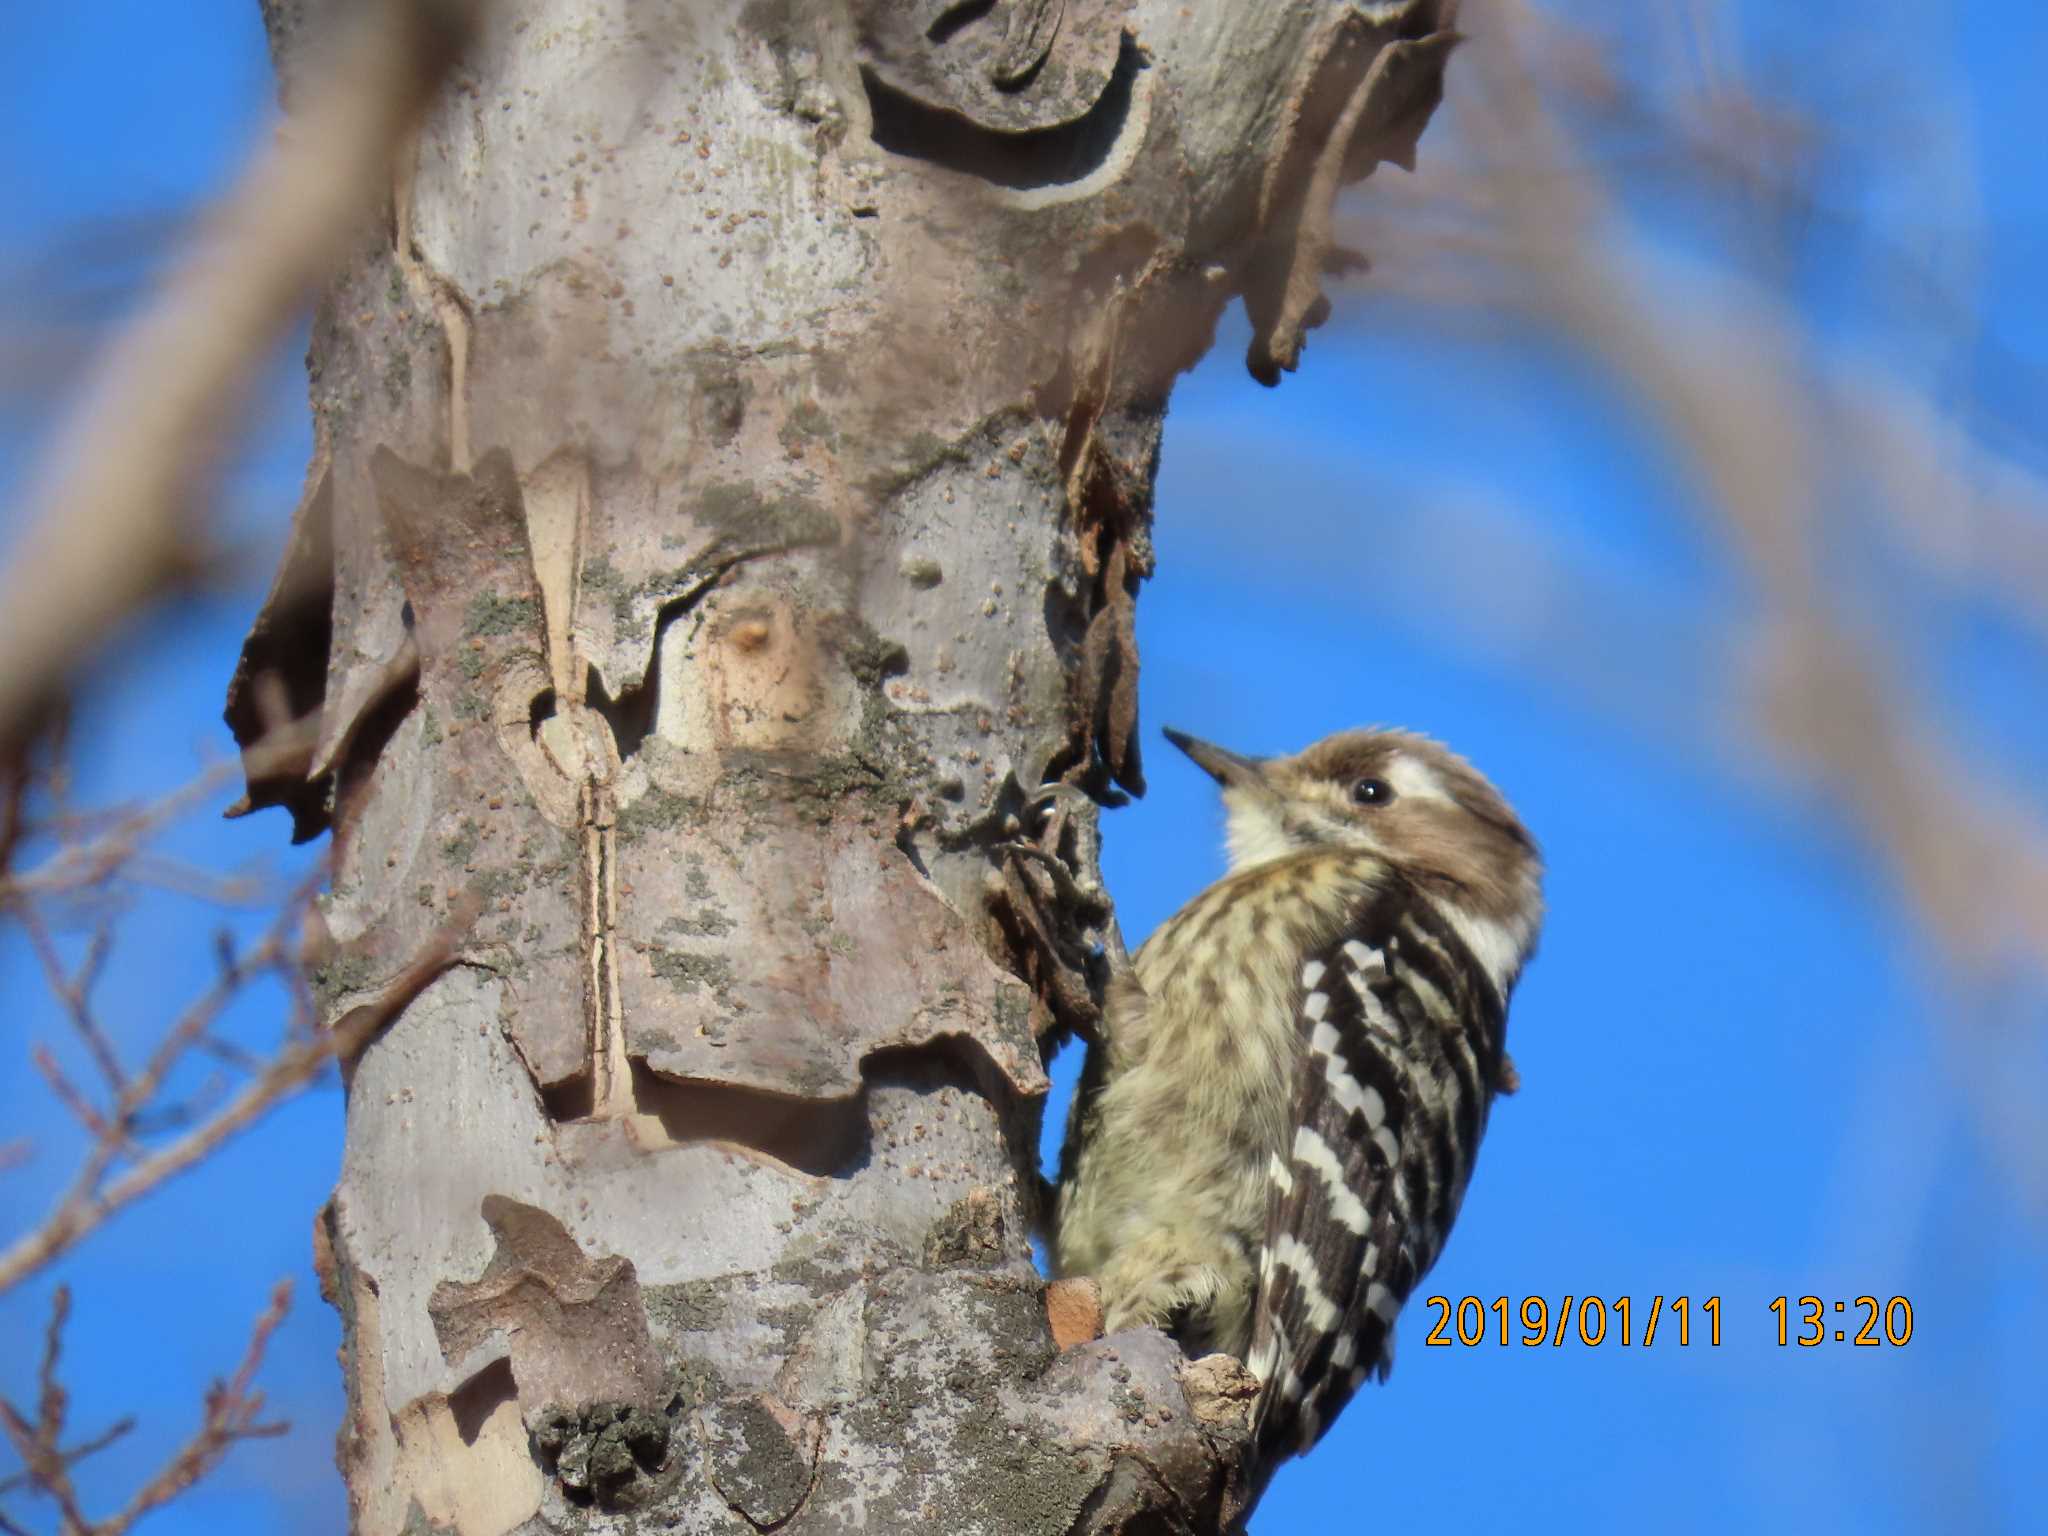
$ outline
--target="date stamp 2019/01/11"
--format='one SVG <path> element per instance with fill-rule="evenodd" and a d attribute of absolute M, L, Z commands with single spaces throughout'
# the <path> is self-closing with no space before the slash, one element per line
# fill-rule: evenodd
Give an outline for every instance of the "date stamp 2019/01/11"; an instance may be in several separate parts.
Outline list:
<path fill-rule="evenodd" d="M 1424 1344 L 1437 1347 L 1485 1345 L 1562 1348 L 1569 1339 L 1585 1346 L 1653 1347 L 1661 1341 L 1669 1345 L 1718 1347 L 1722 1344 L 1723 1298 L 1657 1295 L 1646 1300 L 1629 1296 L 1540 1298 L 1425 1296 L 1424 1301 L 1435 1317 Z M 1866 1347 L 1903 1347 L 1912 1337 L 1915 1317 L 1908 1298 L 1863 1295 L 1830 1303 L 1817 1295 L 1772 1297 L 1767 1308 L 1775 1341 L 1780 1347 L 1811 1347 L 1830 1342 Z"/>

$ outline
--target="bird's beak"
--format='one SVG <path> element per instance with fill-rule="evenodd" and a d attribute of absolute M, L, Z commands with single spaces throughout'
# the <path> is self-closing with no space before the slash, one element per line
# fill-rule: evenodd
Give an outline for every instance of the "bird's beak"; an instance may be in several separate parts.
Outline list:
<path fill-rule="evenodd" d="M 1263 783 L 1262 767 L 1264 760 L 1240 755 L 1169 727 L 1163 730 L 1167 739 L 1182 751 L 1226 788 L 1255 786 Z"/>

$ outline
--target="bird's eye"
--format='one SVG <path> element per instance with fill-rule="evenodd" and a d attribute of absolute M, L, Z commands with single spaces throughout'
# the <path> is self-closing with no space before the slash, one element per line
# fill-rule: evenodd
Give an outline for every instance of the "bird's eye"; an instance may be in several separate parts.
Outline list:
<path fill-rule="evenodd" d="M 1354 783 L 1351 789 L 1351 796 L 1355 803 L 1368 806 L 1383 806 L 1395 799 L 1395 792 L 1384 780 L 1373 778 L 1362 778 Z"/>

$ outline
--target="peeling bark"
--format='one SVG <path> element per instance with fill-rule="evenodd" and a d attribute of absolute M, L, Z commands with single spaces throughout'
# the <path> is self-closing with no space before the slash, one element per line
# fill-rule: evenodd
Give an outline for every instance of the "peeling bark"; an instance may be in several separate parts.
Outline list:
<path fill-rule="evenodd" d="M 286 806 L 301 837 L 332 831 L 336 869 L 314 976 L 332 1018 L 399 978 L 421 933 L 475 910 L 459 955 L 350 1065 L 345 1168 L 322 1227 L 322 1275 L 344 1319 L 350 1410 L 339 1448 L 358 1531 L 398 1531 L 687 1530 L 1218 1531 L 1243 1516 L 1250 1378 L 1223 1357 L 1189 1363 L 1156 1331 L 1095 1339 L 1085 1289 L 1048 1300 L 1030 1260 L 1045 1050 L 1095 1017 L 1115 928 L 1097 884 L 1098 807 L 1142 791 L 1134 618 L 1165 397 L 1233 295 L 1247 300 L 1259 377 L 1294 366 L 1332 264 L 1327 208 L 1340 183 L 1412 154 L 1450 43 L 1448 3 L 772 0 L 662 8 L 623 0 L 505 0 L 394 179 L 391 209 L 321 304 L 309 363 L 319 451 L 276 590 L 251 635 L 227 714 L 245 744 L 259 734 L 266 686 L 321 720 L 305 761 L 250 763 L 248 808 Z M 300 69 L 323 6 L 266 6 L 284 76 Z"/>

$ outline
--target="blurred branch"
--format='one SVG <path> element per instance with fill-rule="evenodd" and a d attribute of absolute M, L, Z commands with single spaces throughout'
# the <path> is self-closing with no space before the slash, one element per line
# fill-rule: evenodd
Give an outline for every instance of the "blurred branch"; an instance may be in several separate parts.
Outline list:
<path fill-rule="evenodd" d="M 1734 623 L 1730 648 L 1751 704 L 1747 723 L 1834 796 L 1955 960 L 1976 967 L 2020 954 L 2048 972 L 2048 825 L 1985 764 L 1948 748 L 1933 718 L 1899 685 L 1896 659 L 1872 628 L 1849 617 L 1842 559 L 1828 535 L 1848 506 L 1889 534 L 1894 549 L 1952 584 L 1971 579 L 2048 635 L 2048 483 L 1973 444 L 1922 392 L 1879 378 L 1866 360 L 1830 366 L 1827 347 L 1793 304 L 1718 250 L 1688 267 L 1651 263 L 1599 138 L 1623 121 L 1637 137 L 1656 134 L 1657 192 L 1732 193 L 1778 210 L 1814 207 L 1797 174 L 1822 141 L 1782 109 L 1758 109 L 1726 56 L 1695 51 L 1705 82 L 1702 110 L 1667 111 L 1604 59 L 1598 44 L 1515 0 L 1468 9 L 1473 43 L 1461 52 L 1453 169 L 1385 190 L 1378 213 L 1404 231 L 1373 242 L 1403 255 L 1381 277 L 1403 298 L 1428 300 L 1497 324 L 1500 311 L 1517 314 L 1589 355 L 1652 414 L 1696 477 L 1707 525 L 1745 570 L 1757 604 Z M 1784 158 L 1754 151 L 1760 137 L 1795 147 Z M 1697 6 L 1686 14 L 1692 42 L 1702 36 Z M 1738 174 L 1748 144 L 1753 175 Z"/>
<path fill-rule="evenodd" d="M 24 739 L 36 711 L 142 607 L 189 583 L 205 554 L 205 531 L 192 512 L 208 465 L 246 380 L 305 300 L 348 249 L 348 237 L 388 186 L 395 156 L 466 38 L 476 0 L 384 0 L 355 24 L 275 147 L 257 159 L 153 302 L 108 356 L 48 465 L 22 541 L 0 581 L 0 749 Z"/>
<path fill-rule="evenodd" d="M 0 739 L 0 911 L 5 908 L 4 884 L 31 829 L 30 807 L 39 790 L 47 790 L 54 778 L 68 743 L 69 711 L 63 708 L 51 708 L 13 741 Z"/>

